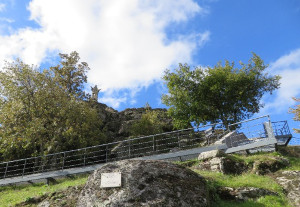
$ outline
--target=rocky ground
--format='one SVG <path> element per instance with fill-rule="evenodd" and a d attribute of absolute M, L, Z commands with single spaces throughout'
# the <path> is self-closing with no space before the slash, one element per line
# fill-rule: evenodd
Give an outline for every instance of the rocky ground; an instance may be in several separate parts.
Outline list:
<path fill-rule="evenodd" d="M 17 206 L 38 206 L 42 207 L 55 206 L 218 206 L 218 201 L 230 201 L 242 204 L 241 202 L 253 201 L 252 206 L 256 206 L 254 201 L 266 196 L 280 197 L 283 191 L 290 204 L 284 203 L 278 206 L 284 206 L 288 205 L 300 207 L 300 170 L 289 170 L 291 165 L 290 158 L 297 161 L 299 166 L 300 152 L 300 148 L 290 148 L 290 151 L 285 151 L 287 148 L 281 148 L 281 154 L 272 153 L 260 155 L 244 156 L 225 155 L 224 153 L 217 151 L 204 154 L 199 156 L 200 161 L 192 161 L 178 164 L 160 161 L 144 161 L 130 160 L 108 164 L 91 174 L 85 186 L 80 186 L 69 188 L 61 192 L 57 192 L 30 199 Z M 210 181 L 204 176 L 199 175 L 199 172 L 217 172 L 229 176 L 235 176 L 249 174 L 261 176 L 266 176 L 275 181 L 280 185 L 283 190 L 279 192 L 261 187 L 240 187 L 220 186 L 218 185 L 212 186 Z M 101 188 L 101 173 L 107 172 L 121 172 L 122 176 L 122 186 L 117 188 Z M 289 157 L 281 156 L 283 154 Z"/>

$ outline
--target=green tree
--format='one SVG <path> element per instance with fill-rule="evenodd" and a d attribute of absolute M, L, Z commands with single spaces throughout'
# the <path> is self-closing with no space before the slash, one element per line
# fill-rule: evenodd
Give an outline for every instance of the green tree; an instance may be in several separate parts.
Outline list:
<path fill-rule="evenodd" d="M 83 147 L 102 143 L 106 140 L 100 130 L 102 123 L 96 110 L 92 107 L 90 102 L 83 100 L 84 94 L 82 90 L 84 81 L 82 74 L 75 76 L 77 69 L 73 68 L 75 72 L 70 72 L 72 75 L 72 83 L 69 85 L 72 90 L 66 90 L 64 83 L 58 77 L 57 71 L 53 70 L 43 70 L 42 72 L 33 66 L 28 65 L 19 60 L 15 62 L 7 64 L 0 73 L 0 138 L 0 151 L 2 159 L 8 160 L 46 154 L 55 152 Z M 79 59 L 71 63 L 77 65 Z M 62 68 L 59 72 L 64 73 Z"/>
<path fill-rule="evenodd" d="M 209 122 L 217 122 L 222 121 L 227 128 L 230 123 L 238 122 L 249 117 L 258 112 L 262 105 L 260 101 L 263 95 L 267 92 L 271 93 L 279 87 L 280 76 L 271 76 L 265 73 L 266 66 L 260 57 L 253 53 L 253 57 L 249 61 L 247 65 L 240 62 L 241 68 L 236 68 L 234 64 L 226 61 L 224 65 L 218 64 L 212 68 L 210 67 L 205 68 L 197 67 L 193 70 L 186 64 L 179 64 L 179 67 L 173 72 L 166 70 L 163 78 L 168 88 L 168 94 L 162 95 L 162 102 L 171 108 L 168 109 L 169 115 L 173 117 L 175 126 L 179 128 L 187 127 L 192 121 L 197 124 Z"/>
<path fill-rule="evenodd" d="M 164 124 L 160 121 L 159 117 L 159 113 L 150 109 L 146 109 L 146 113 L 142 114 L 142 115 L 141 119 L 133 124 L 130 131 L 132 136 L 142 136 L 151 135 L 159 133 L 162 133 L 163 131 Z"/>
<path fill-rule="evenodd" d="M 297 104 L 295 108 L 291 108 L 290 111 L 290 113 L 294 113 L 294 115 L 295 115 L 293 119 L 296 121 L 300 121 L 300 104 Z M 300 133 L 300 129 L 293 128 L 295 129 L 293 130 L 297 133 Z M 300 98 L 293 98 L 296 102 L 300 102 Z"/>
<path fill-rule="evenodd" d="M 87 76 L 86 74 L 89 69 L 88 64 L 84 62 L 79 63 L 80 58 L 78 53 L 75 51 L 70 54 L 62 54 L 60 53 L 59 55 L 61 59 L 60 64 L 54 67 L 50 67 L 50 69 L 54 74 L 54 81 L 55 81 L 65 90 L 70 94 L 78 98 L 84 99 L 85 95 L 84 90 L 83 92 L 84 85 L 87 81 Z"/>

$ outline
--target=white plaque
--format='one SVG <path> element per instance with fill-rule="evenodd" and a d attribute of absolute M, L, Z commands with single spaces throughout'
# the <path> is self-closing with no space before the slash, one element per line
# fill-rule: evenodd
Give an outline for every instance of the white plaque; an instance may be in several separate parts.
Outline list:
<path fill-rule="evenodd" d="M 119 172 L 113 172 L 111 173 L 101 173 L 101 182 L 100 186 L 101 188 L 116 187 L 121 187 L 121 173 Z"/>

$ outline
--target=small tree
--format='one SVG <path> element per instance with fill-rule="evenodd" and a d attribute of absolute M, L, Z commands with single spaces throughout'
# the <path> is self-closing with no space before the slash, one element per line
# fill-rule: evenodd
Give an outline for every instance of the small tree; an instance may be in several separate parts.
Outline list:
<path fill-rule="evenodd" d="M 241 68 L 236 68 L 234 64 L 226 61 L 224 66 L 219 63 L 212 68 L 210 67 L 205 68 L 197 67 L 193 70 L 186 64 L 179 64 L 179 67 L 173 72 L 166 70 L 163 78 L 168 88 L 169 93 L 162 96 L 162 102 L 170 107 L 168 111 L 170 116 L 173 117 L 175 126 L 179 128 L 187 127 L 192 122 L 198 124 L 208 122 L 217 122 L 222 121 L 227 128 L 230 123 L 238 122 L 257 113 L 262 106 L 260 102 L 263 95 L 268 92 L 271 93 L 279 87 L 280 76 L 271 76 L 264 72 L 267 66 L 263 62 L 260 57 L 253 53 L 253 57 L 249 60 L 248 64 L 240 63 Z"/>
<path fill-rule="evenodd" d="M 295 108 L 291 108 L 290 111 L 290 112 L 295 114 L 294 118 L 292 118 L 296 121 L 300 121 L 300 104 L 297 104 Z M 296 102 L 300 102 L 300 98 L 293 98 Z M 294 131 L 297 133 L 300 133 L 300 129 L 296 129 L 295 127 Z"/>

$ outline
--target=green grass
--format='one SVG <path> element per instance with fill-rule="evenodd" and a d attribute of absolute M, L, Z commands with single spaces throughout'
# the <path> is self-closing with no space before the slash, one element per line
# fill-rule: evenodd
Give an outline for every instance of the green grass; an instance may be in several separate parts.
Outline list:
<path fill-rule="evenodd" d="M 44 194 L 58 191 L 63 190 L 69 187 L 70 186 L 77 186 L 81 185 L 85 183 L 88 175 L 79 175 L 81 176 L 76 176 L 73 178 L 67 178 L 59 180 L 58 180 L 56 184 L 45 185 L 44 183 L 41 183 L 29 185 L 9 186 L 0 187 L 0 207 L 6 207 L 15 206 L 15 204 L 22 202 L 29 199 L 33 197 L 44 195 Z"/>
<path fill-rule="evenodd" d="M 265 152 L 261 152 L 250 155 L 240 155 L 236 154 L 228 155 L 230 158 L 238 160 L 243 160 L 246 164 L 250 164 L 255 162 L 256 161 L 263 161 L 274 160 L 274 157 L 284 157 L 278 152 L 267 153 Z"/>
<path fill-rule="evenodd" d="M 225 175 L 221 173 L 217 172 L 194 170 L 196 172 L 209 180 L 210 189 L 216 189 L 219 187 L 230 187 L 234 188 L 243 187 L 252 187 L 261 188 L 272 191 L 278 193 L 278 196 L 268 196 L 262 197 L 256 200 L 249 200 L 244 202 L 230 201 L 215 199 L 215 202 L 213 206 L 220 207 L 286 207 L 290 206 L 281 186 L 276 183 L 274 179 L 270 176 L 263 176 L 254 174 L 250 172 L 239 175 Z M 297 149 L 291 148 L 284 148 L 285 152 L 262 153 L 258 153 L 251 155 L 226 155 L 231 159 L 238 161 L 242 161 L 251 166 L 255 161 L 265 161 L 272 160 L 276 157 L 283 157 L 288 159 L 291 165 L 281 170 L 300 170 L 300 158 L 297 153 Z M 195 161 L 185 162 L 180 164 L 184 166 L 190 167 L 199 163 Z"/>
<path fill-rule="evenodd" d="M 210 180 L 213 180 L 217 186 L 230 187 L 236 188 L 241 187 L 254 187 L 261 188 L 280 193 L 282 193 L 282 188 L 270 177 L 266 176 L 262 176 L 248 173 L 246 174 L 236 176 L 232 175 L 225 175 L 221 173 L 217 172 L 206 171 L 194 170 L 196 172 L 206 178 Z"/>
<path fill-rule="evenodd" d="M 288 204 L 287 200 L 281 197 L 277 196 L 264 196 L 266 197 L 262 197 L 255 201 L 254 200 L 244 201 L 246 202 L 228 201 L 220 201 L 214 204 L 213 207 L 292 207 L 292 206 Z"/>
<path fill-rule="evenodd" d="M 291 166 L 289 166 L 285 169 L 283 170 L 300 170 L 300 156 L 299 158 L 291 157 L 286 157 L 289 159 L 290 165 Z"/>
<path fill-rule="evenodd" d="M 209 180 L 209 187 L 212 192 L 215 193 L 217 188 L 222 187 L 230 187 L 234 188 L 243 187 L 252 187 L 261 188 L 272 191 L 278 193 L 278 196 L 268 196 L 262 197 L 257 200 L 249 200 L 244 202 L 232 201 L 221 200 L 217 198 L 214 201 L 213 206 L 220 207 L 289 207 L 288 200 L 284 194 L 282 189 L 271 177 L 267 176 L 262 176 L 254 174 L 249 173 L 237 176 L 229 175 L 225 175 L 221 173 L 208 171 L 205 171 L 193 170 L 198 173 L 204 177 Z"/>

